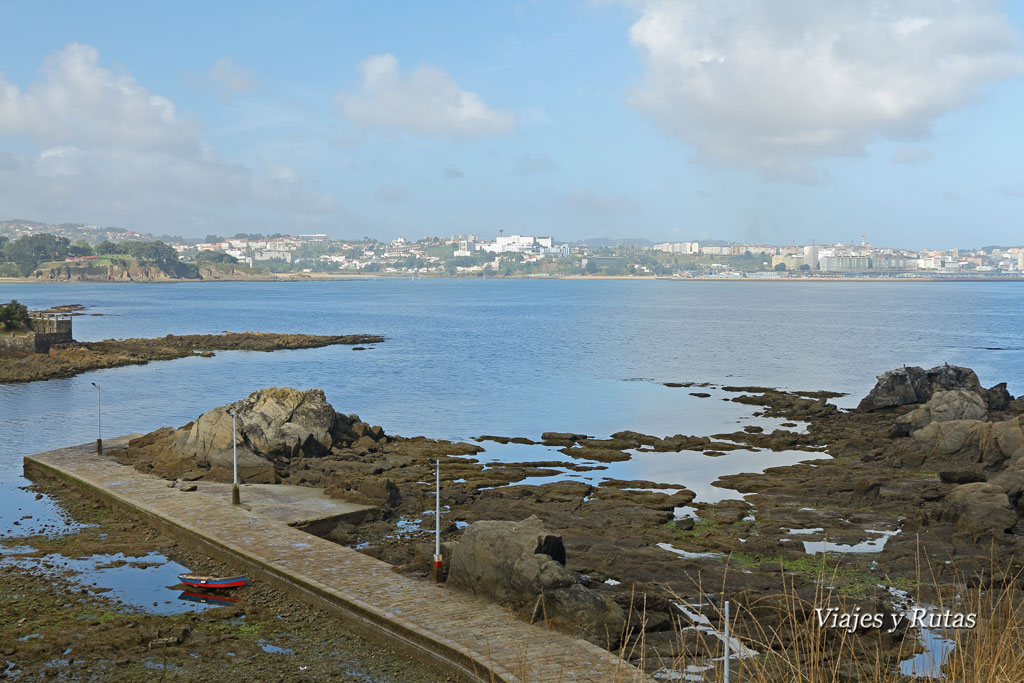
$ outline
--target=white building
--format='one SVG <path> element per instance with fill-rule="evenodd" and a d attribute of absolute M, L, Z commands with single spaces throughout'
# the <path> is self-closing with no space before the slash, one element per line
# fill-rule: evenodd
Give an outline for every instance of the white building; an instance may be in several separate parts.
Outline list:
<path fill-rule="evenodd" d="M 699 242 L 666 242 L 654 246 L 652 249 L 668 253 L 679 254 L 686 254 L 686 255 L 699 253 Z"/>
<path fill-rule="evenodd" d="M 819 249 L 817 245 L 803 246 L 804 259 L 804 263 L 812 269 L 818 269 L 819 265 Z"/>
<path fill-rule="evenodd" d="M 500 236 L 492 243 L 484 243 L 477 245 L 480 250 L 496 253 L 524 253 L 534 254 L 561 253 L 561 249 L 554 247 L 553 238 L 548 236 L 539 237 L 515 234 L 507 236 Z"/>

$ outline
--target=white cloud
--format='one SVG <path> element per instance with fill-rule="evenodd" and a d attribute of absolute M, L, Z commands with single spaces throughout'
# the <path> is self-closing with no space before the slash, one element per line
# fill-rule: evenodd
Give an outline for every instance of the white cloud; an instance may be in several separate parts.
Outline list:
<path fill-rule="evenodd" d="M 641 53 L 648 68 L 640 84 L 629 93 L 629 104 L 651 117 L 668 134 L 694 147 L 703 163 L 734 165 L 811 181 L 818 177 L 813 162 L 831 156 L 861 154 L 875 137 L 914 138 L 927 134 L 934 119 L 972 101 L 993 81 L 1024 75 L 1019 38 L 995 0 L 893 0 L 889 2 L 819 2 L 804 0 L 782 3 L 760 0 L 627 0 L 639 8 L 640 16 L 630 31 L 630 41 Z"/>
<path fill-rule="evenodd" d="M 206 76 L 205 80 L 215 85 L 221 90 L 221 94 L 225 96 L 236 93 L 248 92 L 256 87 L 257 81 L 249 70 L 239 67 L 230 56 L 217 59 L 210 71 Z"/>
<path fill-rule="evenodd" d="M 181 118 L 170 99 L 152 93 L 126 73 L 117 73 L 101 65 L 98 52 L 88 45 L 72 44 L 46 58 L 40 77 L 23 90 L 0 75 L 0 136 L 36 143 L 41 149 L 35 157 L 8 155 L 0 170 L 0 203 L 15 213 L 48 219 L 52 216 L 78 216 L 85 220 L 127 224 L 163 230 L 203 221 L 205 215 L 222 208 L 268 207 L 291 211 L 321 212 L 332 208 L 331 198 L 307 189 L 293 169 L 266 161 L 254 168 L 220 159 L 203 141 L 198 123 Z"/>
<path fill-rule="evenodd" d="M 475 93 L 462 90 L 450 75 L 434 67 L 421 65 L 404 75 L 399 72 L 398 60 L 390 53 L 370 56 L 359 65 L 363 82 L 360 92 L 339 91 L 333 100 L 343 115 L 358 125 L 383 129 L 403 130 L 424 135 L 463 138 L 510 134 L 518 125 L 518 117 L 513 111 L 492 109 Z"/>
<path fill-rule="evenodd" d="M 91 46 L 71 44 L 47 57 L 42 70 L 43 77 L 23 92 L 0 75 L 0 134 L 29 138 L 44 144 L 80 144 L 102 146 L 129 146 L 138 149 L 160 150 L 176 154 L 195 154 L 198 150 L 198 126 L 178 117 L 171 100 L 151 93 L 127 75 L 118 74 L 99 66 L 99 53 Z"/>

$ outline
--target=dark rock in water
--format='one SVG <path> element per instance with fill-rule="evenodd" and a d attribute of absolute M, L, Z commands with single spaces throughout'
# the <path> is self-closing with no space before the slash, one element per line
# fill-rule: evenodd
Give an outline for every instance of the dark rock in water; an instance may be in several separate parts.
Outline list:
<path fill-rule="evenodd" d="M 927 370 L 915 366 L 899 368 L 887 371 L 878 376 L 876 385 L 858 406 L 857 411 L 868 412 L 889 407 L 922 403 L 927 402 L 935 391 L 942 390 L 965 389 L 980 394 L 985 392 L 973 370 L 957 366 L 944 365 Z"/>
<path fill-rule="evenodd" d="M 948 470 L 938 472 L 941 482 L 949 484 L 965 484 L 979 482 L 984 482 L 986 478 L 984 474 L 976 470 Z"/>
<path fill-rule="evenodd" d="M 976 482 L 958 486 L 946 496 L 945 506 L 942 511 L 940 517 L 943 521 L 955 522 L 957 531 L 975 538 L 1003 534 L 1017 522 L 1017 516 L 1003 490 L 997 484 Z"/>
<path fill-rule="evenodd" d="M 578 441 L 589 437 L 584 434 L 553 432 L 544 432 L 541 436 L 542 443 L 551 446 L 571 446 Z"/>
<path fill-rule="evenodd" d="M 577 458 L 602 462 L 617 462 L 630 460 L 631 456 L 627 453 L 617 450 L 602 448 L 591 448 L 587 447 L 575 448 L 566 447 L 559 449 L 561 453 Z"/>
<path fill-rule="evenodd" d="M 538 517 L 532 516 L 520 522 L 504 521 L 481 521 L 469 525 L 452 551 L 448 581 L 451 585 L 546 618 L 549 623 L 580 633 L 591 642 L 603 645 L 616 642 L 624 619 L 623 611 L 618 605 L 581 585 L 576 574 L 565 567 L 566 556 L 561 537 L 547 531 Z"/>

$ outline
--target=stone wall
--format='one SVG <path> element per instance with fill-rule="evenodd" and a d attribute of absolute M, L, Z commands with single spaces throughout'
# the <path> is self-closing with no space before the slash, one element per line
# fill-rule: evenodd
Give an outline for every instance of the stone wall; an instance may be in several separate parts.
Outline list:
<path fill-rule="evenodd" d="M 70 316 L 57 316 L 37 317 L 33 316 L 31 321 L 32 332 L 15 336 L 7 331 L 0 331 L 0 351 L 48 353 L 52 345 L 72 342 L 72 321 Z"/>
<path fill-rule="evenodd" d="M 21 352 L 31 352 L 35 351 L 36 335 L 32 334 L 14 336 L 9 332 L 0 331 L 0 352 L 6 351 Z"/>

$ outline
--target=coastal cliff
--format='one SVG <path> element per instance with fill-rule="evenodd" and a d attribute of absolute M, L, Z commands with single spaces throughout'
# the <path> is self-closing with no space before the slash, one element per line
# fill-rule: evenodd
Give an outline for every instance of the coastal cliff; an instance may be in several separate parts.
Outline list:
<path fill-rule="evenodd" d="M 109 263 L 99 264 L 55 264 L 36 269 L 30 279 L 51 282 L 167 282 L 183 280 L 198 281 L 223 280 L 274 280 L 273 274 L 230 263 L 205 263 L 193 264 L 176 262 L 170 263 L 151 263 L 130 259 L 109 259 Z"/>

